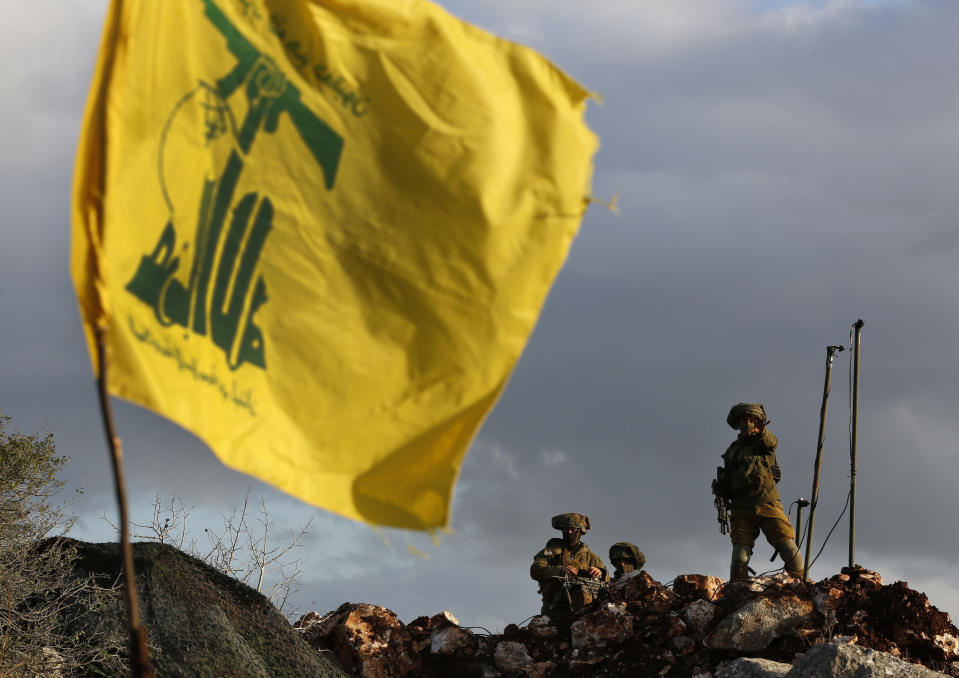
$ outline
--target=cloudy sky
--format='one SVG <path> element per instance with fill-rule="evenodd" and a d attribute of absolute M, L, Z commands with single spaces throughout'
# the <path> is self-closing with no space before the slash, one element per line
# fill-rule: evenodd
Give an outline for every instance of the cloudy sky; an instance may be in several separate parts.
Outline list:
<path fill-rule="evenodd" d="M 374 530 L 304 505 L 223 466 L 196 438 L 142 409 L 115 400 L 115 416 L 125 445 L 131 508 L 137 521 L 149 521 L 154 496 L 182 498 L 196 535 L 239 506 L 247 491 L 264 499 L 279 529 L 312 521 L 297 609 L 325 612 L 346 601 L 383 604 L 407 620 L 449 608 L 463 623 L 496 630 L 538 612 L 539 600 L 527 569 L 533 554 L 552 536 L 548 517 L 567 510 L 587 513 L 595 526 L 585 539 L 604 558 L 611 542 L 633 541 L 646 553 L 651 574 L 664 583 L 681 573 L 727 574 L 730 547 L 718 530 L 708 487 L 722 452 L 735 435 L 723 421 L 731 404 L 747 399 L 764 401 L 779 439 L 784 504 L 810 494 L 827 344 L 848 344 L 850 324 L 863 318 L 855 558 L 890 581 L 904 580 L 953 615 L 959 614 L 959 587 L 955 582 L 959 416 L 959 316 L 954 312 L 959 284 L 959 91 L 955 84 L 959 6 L 954 0 L 601 0 L 445 0 L 446 7 L 472 23 L 541 51 L 605 99 L 587 114 L 603 145 L 595 159 L 594 194 L 619 198 L 619 214 L 592 206 L 506 392 L 474 443 L 456 489 L 451 532 L 435 544 L 426 535 Z M 23 431 L 52 430 L 61 453 L 71 456 L 67 481 L 85 486 L 74 536 L 97 541 L 113 538 L 101 515 L 116 516 L 94 386 L 68 271 L 70 179 L 80 120 L 106 5 L 105 0 L 26 3 L 1 0 L 0 200 L 6 213 L 0 223 L 0 408 Z M 817 551 L 843 508 L 849 486 L 849 351 L 835 361 L 814 545 Z M 811 572 L 817 580 L 847 564 L 849 527 L 844 517 Z M 752 566 L 768 570 L 771 548 L 760 538 Z"/>

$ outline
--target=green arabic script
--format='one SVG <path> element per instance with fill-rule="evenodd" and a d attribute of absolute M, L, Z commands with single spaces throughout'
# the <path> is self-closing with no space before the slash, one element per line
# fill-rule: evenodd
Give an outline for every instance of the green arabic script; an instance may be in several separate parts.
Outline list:
<path fill-rule="evenodd" d="M 199 366 L 196 358 L 188 356 L 179 347 L 170 340 L 157 336 L 146 326 L 138 326 L 132 316 L 128 316 L 128 323 L 133 337 L 139 342 L 148 346 L 161 356 L 173 361 L 179 371 L 190 374 L 195 381 L 215 389 L 218 394 L 225 400 L 231 402 L 255 417 L 257 415 L 252 388 L 242 389 L 234 379 L 228 387 L 220 377 L 214 365 L 208 371 Z"/>
<path fill-rule="evenodd" d="M 172 219 L 167 221 L 151 254 L 143 256 L 125 289 L 152 308 L 157 321 L 164 326 L 175 324 L 210 338 L 225 354 L 231 371 L 246 363 L 266 369 L 264 334 L 254 321 L 255 312 L 267 301 L 267 284 L 257 268 L 267 237 L 273 228 L 274 206 L 270 198 L 251 190 L 235 200 L 236 189 L 245 165 L 245 159 L 260 132 L 275 133 L 281 115 L 287 116 L 322 171 L 327 190 L 333 189 L 344 140 L 301 102 L 300 94 L 273 60 L 249 43 L 211 0 L 202 0 L 206 16 L 225 38 L 227 48 L 237 61 L 232 70 L 214 85 L 203 83 L 178 103 L 168 121 L 161 139 L 161 184 L 169 204 L 169 194 L 162 175 L 162 150 L 171 121 L 182 105 L 200 91 L 206 94 L 206 142 L 231 132 L 228 98 L 238 92 L 245 94 L 246 114 L 236 133 L 236 147 L 232 149 L 221 174 L 214 180 L 204 178 L 188 276 L 176 275 L 183 263 L 179 252 L 189 251 L 189 241 L 178 249 L 178 235 Z"/>

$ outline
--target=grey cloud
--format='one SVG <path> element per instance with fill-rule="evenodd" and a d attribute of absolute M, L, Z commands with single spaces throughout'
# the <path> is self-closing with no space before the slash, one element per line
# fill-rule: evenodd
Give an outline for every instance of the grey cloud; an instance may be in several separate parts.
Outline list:
<path fill-rule="evenodd" d="M 660 41 L 643 41 L 644 13 L 663 8 L 656 3 L 613 3 L 596 13 L 574 3 L 501 5 L 461 1 L 450 8 L 498 31 L 510 25 L 606 99 L 587 116 L 604 143 L 596 159 L 595 195 L 619 195 L 620 215 L 592 206 L 508 387 L 466 459 L 454 500 L 452 533 L 434 547 L 426 537 L 386 531 L 392 550 L 371 529 L 319 512 L 306 548 L 309 570 L 297 603 L 326 611 L 347 600 L 386 604 L 406 619 L 450 608 L 466 623 L 501 626 L 537 612 L 539 603 L 527 570 L 532 555 L 551 535 L 549 516 L 569 509 L 589 514 L 595 526 L 585 540 L 603 557 L 613 541 L 632 540 L 645 551 L 652 574 L 664 582 L 685 571 L 725 575 L 729 540 L 717 531 L 708 484 L 733 433 L 724 422 L 728 406 L 743 399 L 765 401 L 780 442 L 783 502 L 810 495 L 826 344 L 845 344 L 851 322 L 864 317 L 857 535 L 860 563 L 943 596 L 932 603 L 956 612 L 959 593 L 940 576 L 959 551 L 947 538 L 957 503 L 950 485 L 957 431 L 959 321 L 952 310 L 958 281 L 955 176 L 959 176 L 959 105 L 951 73 L 959 8 L 949 1 L 916 0 L 878 4 L 833 3 L 818 13 L 749 15 L 743 3 L 715 3 L 714 30 L 695 12 L 676 19 Z M 108 469 L 89 365 L 67 271 L 68 196 L 73 146 L 104 4 L 89 3 L 64 15 L 78 27 L 63 44 L 62 57 L 11 71 L 1 82 L 21 92 L 24 106 L 4 108 L 0 195 L 6 209 L 0 236 L 18 247 L 0 247 L 0 375 L 0 406 L 24 431 L 52 427 L 62 452 L 70 455 L 69 480 L 87 479 L 79 530 L 103 538 L 95 516 L 111 509 Z M 226 468 L 197 439 L 144 410 L 116 402 L 133 502 L 141 513 L 157 493 L 179 495 L 209 515 L 238 502 L 252 481 Z M 847 380 L 849 352 L 835 366 L 814 547 L 818 549 L 843 507 L 849 484 Z M 824 578 L 845 564 L 848 525 L 842 521 L 813 571 Z M 314 512 L 253 481 L 290 525 Z M 760 538 L 752 566 L 765 569 L 771 549 Z M 431 559 L 414 558 L 405 548 L 407 538 Z M 40 34 L 26 32 L 9 44 L 22 46 Z"/>

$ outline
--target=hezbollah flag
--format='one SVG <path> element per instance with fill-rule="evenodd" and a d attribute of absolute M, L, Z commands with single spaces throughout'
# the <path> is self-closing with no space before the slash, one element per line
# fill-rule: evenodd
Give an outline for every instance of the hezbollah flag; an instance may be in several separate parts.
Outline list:
<path fill-rule="evenodd" d="M 75 170 L 71 268 L 96 374 L 96 328 L 108 328 L 108 390 L 173 420 L 203 439 L 226 465 L 250 474 L 316 506 L 375 524 L 421 529 L 448 525 L 452 490 L 468 444 L 506 384 L 583 216 L 596 139 L 582 121 L 588 92 L 541 56 L 461 22 L 427 0 L 112 0 L 90 95 Z"/>

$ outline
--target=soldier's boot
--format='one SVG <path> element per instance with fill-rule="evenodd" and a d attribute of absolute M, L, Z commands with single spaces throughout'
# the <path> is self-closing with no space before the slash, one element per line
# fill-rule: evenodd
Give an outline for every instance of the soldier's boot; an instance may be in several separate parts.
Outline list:
<path fill-rule="evenodd" d="M 748 564 L 752 553 L 752 549 L 751 545 L 734 543 L 732 552 L 729 581 L 738 581 L 748 579 Z"/>
<path fill-rule="evenodd" d="M 791 576 L 802 579 L 804 567 L 804 561 L 796 544 L 794 539 L 790 538 L 782 541 L 775 545 L 777 551 L 784 562 L 786 572 Z"/>

